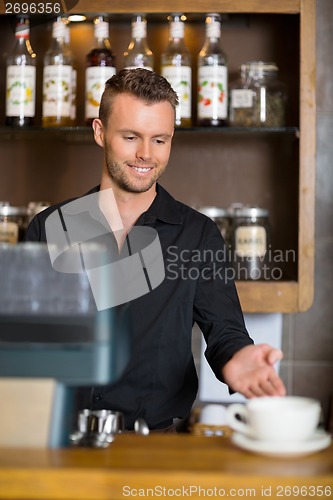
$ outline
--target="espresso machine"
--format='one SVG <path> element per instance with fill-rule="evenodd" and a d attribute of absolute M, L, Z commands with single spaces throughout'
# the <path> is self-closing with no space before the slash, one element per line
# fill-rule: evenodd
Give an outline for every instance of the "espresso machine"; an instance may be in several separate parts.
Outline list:
<path fill-rule="evenodd" d="M 68 447 L 75 408 L 75 390 L 81 386 L 110 385 L 120 378 L 129 360 L 131 343 L 129 323 L 125 304 L 120 312 L 114 308 L 98 310 L 85 273 L 60 273 L 51 266 L 47 245 L 35 243 L 24 243 L 17 245 L 9 245 L 3 244 L 0 248 L 0 377 L 52 378 L 57 382 L 52 408 L 48 446 L 51 448 Z M 104 263 L 104 248 L 93 245 L 90 251 L 94 254 L 94 261 Z M 111 284 L 100 282 L 104 293 L 113 293 Z"/>

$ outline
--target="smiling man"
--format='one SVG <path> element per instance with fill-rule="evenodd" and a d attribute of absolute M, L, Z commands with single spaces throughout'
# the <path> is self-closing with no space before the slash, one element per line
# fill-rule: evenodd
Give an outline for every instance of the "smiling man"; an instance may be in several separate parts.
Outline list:
<path fill-rule="evenodd" d="M 100 207 L 121 260 L 127 238 L 134 226 L 152 227 L 158 234 L 164 258 L 165 277 L 161 284 L 146 294 L 118 307 L 125 308 L 130 314 L 133 337 L 133 350 L 131 359 L 121 379 L 111 386 L 101 387 L 81 391 L 81 406 L 122 411 L 125 416 L 126 429 L 131 430 L 137 417 L 145 418 L 151 430 L 174 431 L 173 418 L 185 418 L 189 413 L 196 396 L 198 384 L 191 348 L 192 327 L 195 321 L 199 326 L 207 344 L 206 357 L 217 378 L 228 385 L 231 390 L 240 392 L 247 397 L 285 394 L 284 386 L 274 369 L 274 363 L 282 357 L 282 353 L 268 345 L 254 345 L 247 332 L 234 283 L 228 276 L 228 262 L 220 257 L 224 242 L 216 224 L 208 218 L 176 200 L 159 185 L 158 180 L 165 170 L 169 159 L 174 131 L 175 110 L 178 103 L 177 95 L 165 78 L 151 71 L 139 68 L 121 71 L 107 81 L 101 102 L 99 117 L 93 123 L 95 142 L 105 150 L 100 186 L 95 187 L 90 193 L 100 192 Z M 46 241 L 45 220 L 54 211 L 67 202 L 63 202 L 40 213 L 29 226 L 26 239 L 34 241 Z M 117 210 L 108 198 L 110 187 L 116 201 Z M 123 226 L 119 231 L 119 216 Z"/>

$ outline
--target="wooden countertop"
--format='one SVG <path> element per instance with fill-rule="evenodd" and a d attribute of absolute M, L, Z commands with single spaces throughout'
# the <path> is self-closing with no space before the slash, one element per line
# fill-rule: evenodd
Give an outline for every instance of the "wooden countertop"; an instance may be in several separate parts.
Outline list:
<path fill-rule="evenodd" d="M 140 498 L 168 497 L 193 498 L 218 498 L 222 496 L 286 498 L 298 497 L 309 498 L 329 498 L 333 496 L 333 444 L 327 449 L 307 456 L 288 458 L 269 457 L 253 454 L 237 448 L 229 438 L 152 434 L 146 437 L 134 435 L 120 435 L 108 449 L 28 449 L 0 448 L 0 499 L 85 500 Z"/>

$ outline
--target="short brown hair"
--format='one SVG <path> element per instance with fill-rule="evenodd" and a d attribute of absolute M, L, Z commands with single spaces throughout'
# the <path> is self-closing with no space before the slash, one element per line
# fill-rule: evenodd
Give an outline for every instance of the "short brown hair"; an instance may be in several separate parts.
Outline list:
<path fill-rule="evenodd" d="M 112 102 L 114 97 L 122 93 L 129 93 L 148 103 L 156 103 L 168 101 L 175 111 L 178 102 L 178 98 L 176 93 L 166 79 L 153 71 L 142 68 L 136 68 L 132 69 L 123 69 L 106 81 L 100 104 L 99 113 L 99 117 L 105 127 L 107 124 L 108 118 L 112 109 Z"/>

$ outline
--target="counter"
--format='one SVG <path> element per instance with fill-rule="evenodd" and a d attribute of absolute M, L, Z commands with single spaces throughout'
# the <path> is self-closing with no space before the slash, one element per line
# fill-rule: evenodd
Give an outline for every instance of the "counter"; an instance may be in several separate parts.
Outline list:
<path fill-rule="evenodd" d="M 170 435 L 152 434 L 146 437 L 126 434 L 117 437 L 116 441 L 107 449 L 0 449 L 0 499 L 88 500 L 136 498 L 176 497 L 193 499 L 230 497 L 311 498 L 331 498 L 333 494 L 333 443 L 329 448 L 311 455 L 291 458 L 274 458 L 253 454 L 237 448 L 229 438 L 213 437 L 199 437 L 191 435 Z"/>

